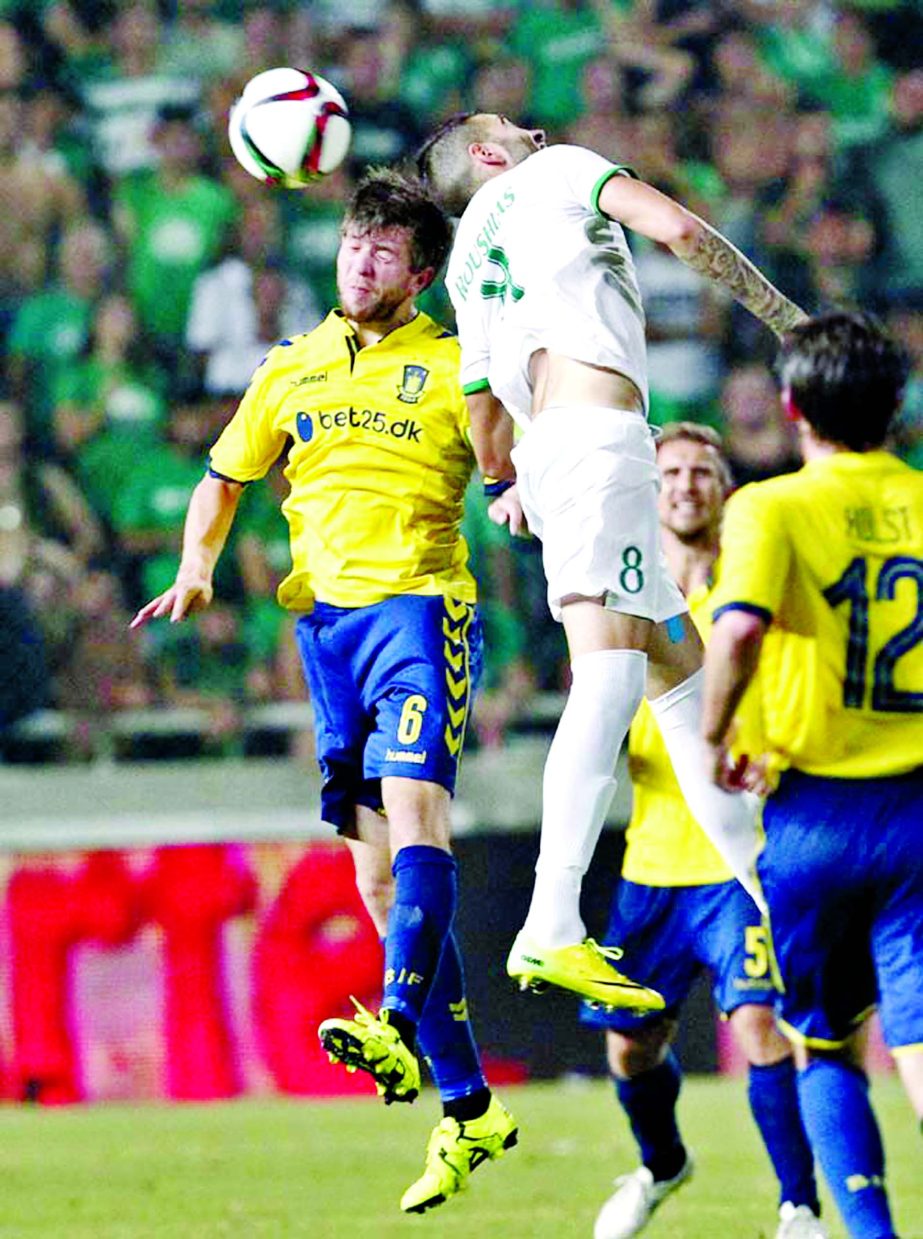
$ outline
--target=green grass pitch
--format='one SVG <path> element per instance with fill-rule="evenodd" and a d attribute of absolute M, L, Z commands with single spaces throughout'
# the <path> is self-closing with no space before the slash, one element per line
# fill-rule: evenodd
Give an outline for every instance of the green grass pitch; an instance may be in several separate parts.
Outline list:
<path fill-rule="evenodd" d="M 403 1217 L 396 1206 L 403 1188 L 418 1174 L 428 1132 L 438 1117 L 437 1099 L 428 1090 L 414 1106 L 385 1108 L 373 1100 L 315 1102 L 284 1099 L 222 1103 L 209 1106 L 103 1106 L 57 1110 L 0 1107 L 0 1235 L 5 1239 L 304 1239 L 454 1239 L 589 1239 L 597 1208 L 609 1193 L 612 1176 L 633 1168 L 634 1154 L 626 1127 L 604 1081 L 530 1085 L 503 1091 L 521 1124 L 521 1144 L 501 1161 L 478 1169 L 468 1192 L 423 1217 Z M 740 1079 L 703 1077 L 687 1079 L 680 1105 L 683 1128 L 699 1164 L 696 1178 L 664 1206 L 646 1232 L 653 1239 L 772 1239 L 775 1228 L 775 1187 L 746 1106 L 744 1084 Z M 901 1239 L 923 1239 L 923 1183 L 920 1133 L 897 1082 L 891 1077 L 875 1080 L 874 1097 L 885 1133 L 892 1195 Z M 828 1206 L 834 1237 L 845 1235 Z"/>

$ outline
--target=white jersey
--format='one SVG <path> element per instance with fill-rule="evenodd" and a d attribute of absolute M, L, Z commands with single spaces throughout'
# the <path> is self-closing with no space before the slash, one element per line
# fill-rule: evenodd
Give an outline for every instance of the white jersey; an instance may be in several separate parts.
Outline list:
<path fill-rule="evenodd" d="M 459 223 L 445 280 L 455 310 L 462 353 L 461 383 L 467 394 L 488 387 L 523 428 L 531 423 L 530 357 L 541 348 L 627 375 L 648 402 L 643 308 L 631 256 L 622 228 L 598 211 L 599 192 L 611 177 L 627 170 L 582 147 L 556 145 L 539 151 L 482 186 L 472 198 Z"/>

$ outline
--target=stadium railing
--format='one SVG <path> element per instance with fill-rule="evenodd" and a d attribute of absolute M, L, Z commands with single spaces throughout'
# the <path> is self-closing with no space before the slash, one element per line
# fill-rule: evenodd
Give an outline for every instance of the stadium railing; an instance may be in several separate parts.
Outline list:
<path fill-rule="evenodd" d="M 139 747 L 149 749 L 140 756 L 158 757 L 156 741 L 181 743 L 186 738 L 205 748 L 210 734 L 210 717 L 207 709 L 192 707 L 165 707 L 123 710 L 94 716 L 52 709 L 39 710 L 8 729 L 0 738 L 0 751 L 6 750 L 8 762 L 66 760 L 69 752 L 79 749 L 82 757 L 100 760 L 131 760 L 139 757 Z M 238 711 L 239 723 L 217 746 L 230 755 L 284 755 L 287 742 L 294 734 L 311 731 L 314 716 L 308 701 L 279 701 L 243 706 Z M 550 735 L 563 709 L 564 697 L 557 692 L 535 694 L 523 714 L 509 728 L 511 742 L 532 734 Z M 176 757 L 184 755 L 165 742 L 163 756 Z M 203 755 L 192 745 L 188 745 L 187 756 Z M 263 736 L 262 746 L 253 740 Z"/>

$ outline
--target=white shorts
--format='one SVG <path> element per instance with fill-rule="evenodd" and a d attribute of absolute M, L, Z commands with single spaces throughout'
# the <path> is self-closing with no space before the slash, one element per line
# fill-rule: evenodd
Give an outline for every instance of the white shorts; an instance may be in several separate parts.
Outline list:
<path fill-rule="evenodd" d="M 546 409 L 535 418 L 513 452 L 520 500 L 531 531 L 542 541 L 549 607 L 555 619 L 561 621 L 561 600 L 573 595 L 603 599 L 605 607 L 660 623 L 689 609 L 669 570 L 661 548 L 657 500 L 660 483 L 653 432 L 642 414 L 593 406 Z"/>

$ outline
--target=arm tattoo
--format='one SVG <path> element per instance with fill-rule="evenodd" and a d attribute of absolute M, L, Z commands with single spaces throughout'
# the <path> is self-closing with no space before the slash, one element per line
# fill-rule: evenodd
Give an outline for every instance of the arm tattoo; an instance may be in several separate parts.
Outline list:
<path fill-rule="evenodd" d="M 719 233 L 700 220 L 700 226 L 689 252 L 677 252 L 677 256 L 690 268 L 728 290 L 734 298 L 780 336 L 807 317 L 804 311 L 784 296 L 747 258 Z"/>

